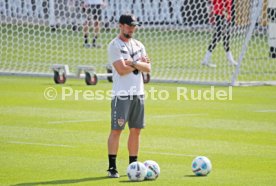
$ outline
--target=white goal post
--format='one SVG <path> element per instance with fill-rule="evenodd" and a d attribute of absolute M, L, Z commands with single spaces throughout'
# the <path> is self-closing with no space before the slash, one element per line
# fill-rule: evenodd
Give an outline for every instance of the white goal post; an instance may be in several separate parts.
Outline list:
<path fill-rule="evenodd" d="M 230 34 L 229 45 L 232 56 L 238 65 L 229 64 L 229 55 L 225 52 L 224 37 L 218 42 L 213 50 L 209 63 L 217 64 L 215 68 L 202 64 L 213 40 L 216 29 L 213 0 L 105 0 L 106 6 L 102 7 L 101 16 L 100 33 L 97 38 L 97 42 L 102 47 L 84 47 L 83 28 L 88 15 L 83 10 L 83 0 L 0 0 L 0 74 L 53 76 L 51 66 L 55 64 L 68 65 L 71 73 L 78 74 L 78 66 L 93 66 L 96 73 L 106 74 L 107 56 L 107 45 L 118 33 L 118 20 L 120 15 L 127 12 L 134 13 L 141 24 L 134 37 L 143 42 L 152 63 L 151 80 L 163 82 L 177 82 L 195 84 L 210 84 L 225 85 L 276 84 L 276 59 L 273 52 L 276 47 L 275 36 L 276 30 L 276 8 L 274 0 L 221 0 L 225 2 L 231 1 L 231 21 L 227 23 Z M 89 30 L 88 41 L 91 45 L 93 38 L 93 23 Z M 223 13 L 227 18 L 227 7 Z M 228 33 L 224 29 L 221 34 Z"/>

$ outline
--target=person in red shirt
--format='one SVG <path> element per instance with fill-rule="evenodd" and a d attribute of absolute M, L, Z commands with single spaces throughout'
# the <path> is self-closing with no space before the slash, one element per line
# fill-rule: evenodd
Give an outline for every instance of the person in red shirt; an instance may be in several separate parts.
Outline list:
<path fill-rule="evenodd" d="M 210 0 L 211 2 L 212 11 L 211 14 L 214 21 L 215 27 L 215 31 L 213 35 L 212 41 L 209 46 L 205 56 L 201 64 L 210 67 L 216 67 L 216 65 L 211 63 L 210 61 L 212 54 L 212 53 L 216 46 L 219 41 L 223 38 L 223 44 L 227 59 L 228 59 L 230 65 L 237 65 L 236 61 L 233 58 L 233 56 L 230 50 L 230 30 L 232 19 L 233 13 L 235 12 L 232 12 L 233 0 Z"/>

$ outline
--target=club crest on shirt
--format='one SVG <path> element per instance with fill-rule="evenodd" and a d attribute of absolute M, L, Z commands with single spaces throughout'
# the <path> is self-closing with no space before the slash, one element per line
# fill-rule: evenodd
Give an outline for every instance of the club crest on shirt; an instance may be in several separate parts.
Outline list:
<path fill-rule="evenodd" d="M 119 126 L 123 126 L 125 122 L 126 121 L 122 118 L 119 118 L 117 121 Z"/>

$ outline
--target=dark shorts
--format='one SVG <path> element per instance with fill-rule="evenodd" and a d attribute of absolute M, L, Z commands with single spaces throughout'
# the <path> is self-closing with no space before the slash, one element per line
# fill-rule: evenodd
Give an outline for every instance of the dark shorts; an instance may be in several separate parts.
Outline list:
<path fill-rule="evenodd" d="M 101 17 L 102 11 L 101 5 L 90 5 L 86 8 L 83 9 L 85 10 L 83 10 L 88 20 L 94 20 L 101 21 Z"/>
<path fill-rule="evenodd" d="M 111 106 L 111 129 L 114 130 L 122 130 L 125 128 L 125 124 L 128 123 L 129 128 L 140 128 L 140 129 L 145 127 L 144 116 L 144 96 L 139 95 L 141 96 L 121 96 L 119 97 L 117 96 L 112 99 Z"/>

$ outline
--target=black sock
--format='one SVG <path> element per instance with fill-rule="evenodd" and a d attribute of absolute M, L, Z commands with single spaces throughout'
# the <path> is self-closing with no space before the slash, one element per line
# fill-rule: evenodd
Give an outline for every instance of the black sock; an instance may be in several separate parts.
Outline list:
<path fill-rule="evenodd" d="M 85 34 L 84 37 L 84 43 L 87 44 L 88 42 L 88 35 Z"/>
<path fill-rule="evenodd" d="M 129 156 L 129 164 L 133 163 L 131 162 L 136 162 L 138 158 L 137 156 Z"/>
<path fill-rule="evenodd" d="M 113 155 L 109 154 L 108 156 L 109 160 L 109 169 L 114 168 L 112 169 L 116 169 L 116 156 L 118 155 Z"/>
<path fill-rule="evenodd" d="M 96 44 L 97 36 L 94 36 L 93 41 L 94 46 Z"/>

